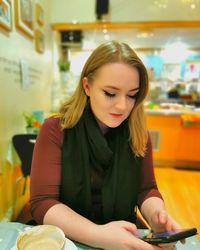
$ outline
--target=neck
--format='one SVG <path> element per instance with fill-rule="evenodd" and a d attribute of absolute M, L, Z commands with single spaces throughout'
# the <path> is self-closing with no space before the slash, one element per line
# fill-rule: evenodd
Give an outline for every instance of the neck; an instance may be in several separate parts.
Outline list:
<path fill-rule="evenodd" d="M 110 128 L 101 122 L 97 119 L 97 122 L 103 134 L 106 134 Z"/>

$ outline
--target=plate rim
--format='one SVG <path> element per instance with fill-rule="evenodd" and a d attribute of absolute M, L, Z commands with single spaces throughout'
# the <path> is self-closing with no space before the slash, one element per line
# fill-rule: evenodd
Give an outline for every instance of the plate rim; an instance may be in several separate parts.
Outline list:
<path fill-rule="evenodd" d="M 70 246 L 66 246 L 66 242 L 70 243 L 71 247 L 73 247 L 74 249 L 72 249 L 72 250 L 78 250 L 78 247 L 75 245 L 75 243 L 71 240 L 69 238 L 65 237 L 65 244 L 64 244 L 64 247 L 63 250 L 65 250 L 65 248 Z M 71 249 L 70 250 L 71 250 Z"/>

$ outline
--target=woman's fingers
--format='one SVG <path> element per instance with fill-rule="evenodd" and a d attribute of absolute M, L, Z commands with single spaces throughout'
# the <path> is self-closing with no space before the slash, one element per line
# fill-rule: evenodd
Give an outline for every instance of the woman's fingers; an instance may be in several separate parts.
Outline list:
<path fill-rule="evenodd" d="M 139 232 L 135 224 L 129 222 L 123 221 L 122 220 L 123 226 L 126 230 L 130 232 L 136 236 L 139 236 Z"/>
<path fill-rule="evenodd" d="M 159 223 L 165 225 L 167 223 L 168 219 L 168 214 L 164 211 L 162 211 L 158 213 L 158 217 Z"/>

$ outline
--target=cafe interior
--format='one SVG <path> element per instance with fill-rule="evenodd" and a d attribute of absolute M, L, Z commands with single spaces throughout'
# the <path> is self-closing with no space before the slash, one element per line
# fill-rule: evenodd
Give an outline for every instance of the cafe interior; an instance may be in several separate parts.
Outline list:
<path fill-rule="evenodd" d="M 45 118 L 57 113 L 61 104 L 71 95 L 75 89 L 83 66 L 90 53 L 100 44 L 106 41 L 115 40 L 127 43 L 134 49 L 147 68 L 150 84 L 149 94 L 144 103 L 148 129 L 152 140 L 154 169 L 159 189 L 163 196 L 168 211 L 180 224 L 184 228 L 196 227 L 200 231 L 199 209 L 200 203 L 200 58 L 200 0 L 125 0 L 95 0 L 76 0 L 70 1 L 60 0 L 14 1 L 2 0 L 0 4 L 0 157 L 0 222 L 19 222 L 24 223 L 24 212 L 28 205 L 30 192 L 30 171 L 32 152 L 35 141 Z M 28 140 L 22 135 L 29 135 Z"/>

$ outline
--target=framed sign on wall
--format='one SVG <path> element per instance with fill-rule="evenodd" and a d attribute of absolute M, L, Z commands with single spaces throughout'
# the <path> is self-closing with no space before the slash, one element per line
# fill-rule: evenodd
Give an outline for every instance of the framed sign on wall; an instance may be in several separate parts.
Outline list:
<path fill-rule="evenodd" d="M 35 32 L 35 47 L 36 51 L 40 53 L 44 53 L 45 47 L 45 40 L 44 35 L 40 30 L 36 29 Z"/>
<path fill-rule="evenodd" d="M 35 37 L 34 36 L 33 13 L 33 4 L 31 0 L 15 0 L 15 23 L 17 28 L 26 35 L 31 38 Z"/>
<path fill-rule="evenodd" d="M 11 4 L 13 4 L 8 0 L 0 0 L 0 28 L 4 29 L 6 31 L 11 31 L 12 29 L 12 17 L 11 6 L 12 8 Z"/>
<path fill-rule="evenodd" d="M 40 4 L 37 3 L 35 7 L 36 13 L 36 20 L 37 22 L 41 27 L 44 23 L 44 11 L 42 7 L 41 8 Z"/>

